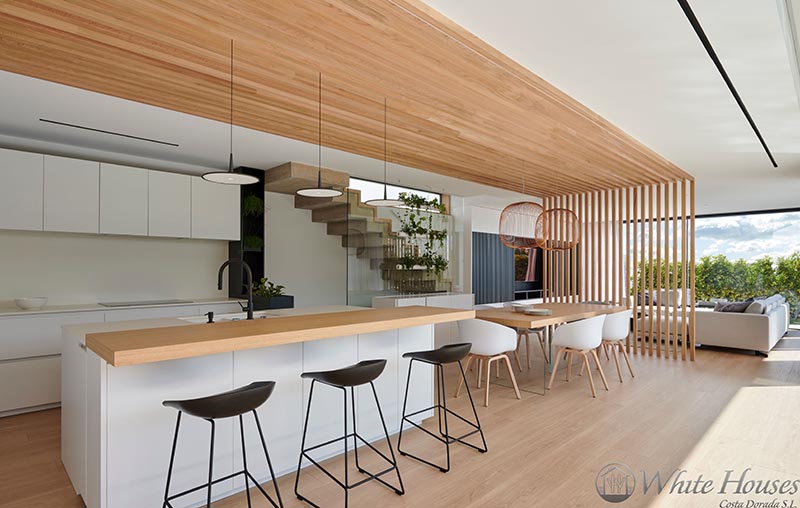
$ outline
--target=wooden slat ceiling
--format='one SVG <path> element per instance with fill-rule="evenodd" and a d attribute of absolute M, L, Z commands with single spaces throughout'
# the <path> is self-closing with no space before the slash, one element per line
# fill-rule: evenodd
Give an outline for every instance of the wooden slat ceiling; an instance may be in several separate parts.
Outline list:
<path fill-rule="evenodd" d="M 323 145 L 380 159 L 383 155 L 383 98 L 389 99 L 389 161 L 513 191 L 521 191 L 524 177 L 527 193 L 544 196 L 688 178 L 688 174 L 571 98 L 418 0 L 298 0 L 221 2 L 217 0 L 41 0 L 0 1 L 0 69 L 217 120 L 228 121 L 229 43 L 236 40 L 235 120 L 238 125 L 309 142 L 317 142 L 317 76 L 323 74 Z"/>

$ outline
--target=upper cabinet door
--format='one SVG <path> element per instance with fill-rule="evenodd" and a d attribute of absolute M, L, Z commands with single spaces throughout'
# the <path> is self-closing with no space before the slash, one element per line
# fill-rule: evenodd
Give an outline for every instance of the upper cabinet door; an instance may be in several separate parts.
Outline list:
<path fill-rule="evenodd" d="M 99 233 L 99 190 L 100 184 L 99 163 L 89 161 L 45 155 L 44 160 L 44 230 L 49 231 L 88 233 Z"/>
<path fill-rule="evenodd" d="M 100 233 L 107 234 L 138 235 L 148 235 L 148 171 L 144 169 L 101 163 L 100 168 Z"/>
<path fill-rule="evenodd" d="M 149 171 L 149 236 L 184 238 L 191 238 L 191 206 L 192 202 L 191 177 L 186 175 L 157 171 Z"/>
<path fill-rule="evenodd" d="M 43 171 L 44 155 L 10 150 L 0 149 L 0 195 L 0 229 L 35 230 L 40 232 L 43 228 Z"/>
<path fill-rule="evenodd" d="M 240 240 L 240 187 L 235 185 L 227 185 L 208 182 L 199 177 L 192 177 L 192 238 L 235 240 Z"/>

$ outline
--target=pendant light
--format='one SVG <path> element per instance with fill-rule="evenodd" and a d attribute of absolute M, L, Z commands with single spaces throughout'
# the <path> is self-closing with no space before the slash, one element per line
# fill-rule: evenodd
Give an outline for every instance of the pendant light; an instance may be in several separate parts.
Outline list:
<path fill-rule="evenodd" d="M 389 199 L 387 195 L 387 123 L 387 101 L 385 97 L 384 102 L 384 173 L 383 198 L 367 200 L 365 204 L 377 207 L 396 207 L 403 206 L 404 203 L 398 199 Z"/>
<path fill-rule="evenodd" d="M 227 171 L 214 171 L 203 174 L 202 178 L 207 181 L 220 184 L 233 185 L 244 185 L 253 184 L 259 182 L 259 178 L 235 170 L 233 166 L 233 155 L 232 151 L 233 137 L 233 109 L 234 57 L 233 39 L 230 43 L 230 132 L 229 145 L 230 149 L 229 156 L 229 163 Z"/>
<path fill-rule="evenodd" d="M 319 76 L 318 105 L 318 178 L 316 187 L 303 188 L 296 191 L 296 195 L 314 198 L 331 198 L 343 195 L 343 191 L 330 187 L 323 187 L 321 179 L 321 155 L 322 125 L 322 76 L 320 72 Z"/>

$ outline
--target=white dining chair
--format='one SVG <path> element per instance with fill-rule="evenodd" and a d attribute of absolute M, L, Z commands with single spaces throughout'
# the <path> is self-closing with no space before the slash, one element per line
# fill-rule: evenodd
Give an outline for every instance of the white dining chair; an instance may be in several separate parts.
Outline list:
<path fill-rule="evenodd" d="M 530 346 L 530 334 L 536 334 L 546 364 L 549 362 L 548 358 L 547 349 L 544 338 L 544 328 L 517 328 L 517 343 L 516 350 L 517 354 L 515 357 L 520 372 L 523 371 L 521 363 L 519 360 L 519 354 L 524 338 L 525 344 L 526 358 L 527 368 L 530 369 L 532 365 L 532 354 Z M 522 301 L 506 302 L 491 304 L 482 304 L 474 306 L 474 310 L 497 309 L 503 308 L 512 310 L 515 303 L 528 303 L 524 300 Z"/>
<path fill-rule="evenodd" d="M 508 354 L 516 355 L 517 335 L 514 329 L 495 323 L 478 319 L 458 321 L 459 333 L 459 341 L 473 344 L 470 353 L 466 360 L 465 370 L 468 370 L 473 361 L 477 361 L 478 367 L 478 388 L 481 387 L 482 377 L 485 371 L 485 406 L 489 406 L 489 394 L 491 367 L 492 362 L 504 362 L 507 368 L 511 382 L 517 398 L 522 399 Z M 465 381 L 462 379 L 454 396 L 458 397 Z"/>
<path fill-rule="evenodd" d="M 625 311 L 606 315 L 606 317 L 603 328 L 602 343 L 605 348 L 611 347 L 614 358 L 620 382 L 623 382 L 619 359 L 619 352 L 623 355 L 632 379 L 635 377 L 630 362 L 629 358 L 624 346 L 624 341 L 628 337 L 630 330 L 630 319 L 633 311 L 629 309 Z"/>
<path fill-rule="evenodd" d="M 595 350 L 602 344 L 603 334 L 603 325 L 607 316 L 603 315 L 595 317 L 564 324 L 556 328 L 552 336 L 552 345 L 558 349 L 547 389 L 552 389 L 553 384 L 560 360 L 566 354 L 567 361 L 566 374 L 566 381 L 570 381 L 573 354 L 580 354 L 587 372 L 593 398 L 597 396 L 588 358 L 592 356 L 599 372 L 605 389 L 608 390 L 608 385 Z"/>

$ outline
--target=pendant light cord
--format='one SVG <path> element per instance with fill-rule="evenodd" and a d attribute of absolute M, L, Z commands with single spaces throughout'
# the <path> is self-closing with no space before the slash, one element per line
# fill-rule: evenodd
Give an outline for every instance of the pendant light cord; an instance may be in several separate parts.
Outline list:
<path fill-rule="evenodd" d="M 232 150 L 233 144 L 233 128 L 234 114 L 233 110 L 234 78 L 234 42 L 231 38 L 230 45 L 230 109 L 229 142 L 229 166 L 228 171 L 233 172 L 233 154 Z"/>
<path fill-rule="evenodd" d="M 322 76 L 321 71 L 318 76 L 318 188 L 321 188 L 321 152 L 322 130 Z"/>
<path fill-rule="evenodd" d="M 386 96 L 384 99 L 384 200 L 387 200 L 387 190 L 388 186 L 387 177 L 387 111 L 388 107 L 387 104 L 388 102 Z"/>

